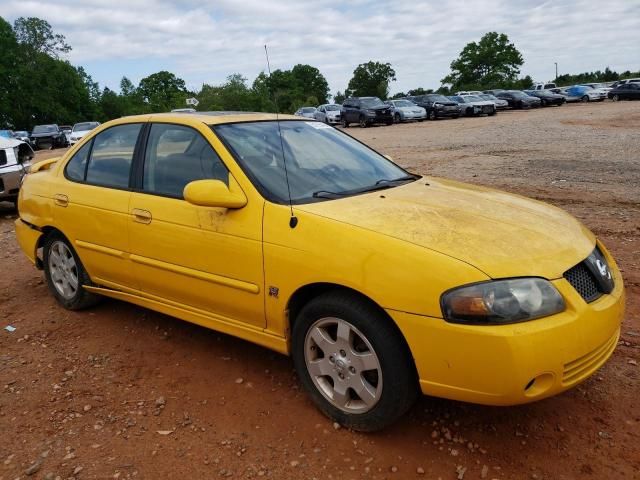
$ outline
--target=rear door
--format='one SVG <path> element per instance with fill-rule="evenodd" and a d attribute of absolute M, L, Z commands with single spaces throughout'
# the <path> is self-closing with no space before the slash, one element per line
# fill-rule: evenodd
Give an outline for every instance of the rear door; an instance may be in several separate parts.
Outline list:
<path fill-rule="evenodd" d="M 152 123 L 149 130 L 141 168 L 136 175 L 136 191 L 132 194 L 128 219 L 131 242 L 131 258 L 137 280 L 143 292 L 164 302 L 174 302 L 182 306 L 212 314 L 223 320 L 234 320 L 260 327 L 265 326 L 264 307 L 262 247 L 262 214 L 264 201 L 250 201 L 242 209 L 232 209 L 196 206 L 184 201 L 183 188 L 191 181 L 203 179 L 217 179 L 235 188 L 239 187 L 209 140 L 214 134 L 187 126 L 167 123 Z"/>
<path fill-rule="evenodd" d="M 58 177 L 53 189 L 55 223 L 71 242 L 93 281 L 107 286 L 135 288 L 135 284 L 129 259 L 128 213 L 131 194 L 130 187 L 131 170 L 143 123 L 128 123 L 108 128 L 83 145 L 67 163 L 62 176 Z"/>

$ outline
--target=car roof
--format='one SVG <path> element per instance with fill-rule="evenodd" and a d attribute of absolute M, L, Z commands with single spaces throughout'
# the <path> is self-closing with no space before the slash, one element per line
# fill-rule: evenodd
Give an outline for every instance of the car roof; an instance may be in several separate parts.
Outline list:
<path fill-rule="evenodd" d="M 155 121 L 166 122 L 184 123 L 185 120 L 192 121 L 200 121 L 208 125 L 243 122 L 260 121 L 291 120 L 298 120 L 301 118 L 293 115 L 250 112 L 228 111 L 215 111 L 211 112 L 176 112 L 149 114 L 124 117 L 117 120 L 124 122 L 129 122 L 137 120 L 143 122 Z"/>

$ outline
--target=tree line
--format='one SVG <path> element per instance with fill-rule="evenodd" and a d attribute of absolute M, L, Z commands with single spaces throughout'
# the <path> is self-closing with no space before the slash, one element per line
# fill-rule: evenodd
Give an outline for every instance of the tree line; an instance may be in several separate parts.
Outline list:
<path fill-rule="evenodd" d="M 81 66 L 74 66 L 62 57 L 72 49 L 63 35 L 55 33 L 47 21 L 36 17 L 18 18 L 12 25 L 0 16 L 0 128 L 31 129 L 34 125 L 50 123 L 71 124 L 80 121 L 94 120 L 105 121 L 123 116 L 167 111 L 186 107 L 186 98 L 193 97 L 199 100 L 198 111 L 223 110 L 292 113 L 301 106 L 328 103 L 333 96 L 334 103 L 341 103 L 347 96 L 376 96 L 383 99 L 389 98 L 391 84 L 396 80 L 396 73 L 390 63 L 370 61 L 356 67 L 346 89 L 331 95 L 326 77 L 315 67 L 301 63 L 288 70 L 276 69 L 269 75 L 262 71 L 251 83 L 240 73 L 231 74 L 221 85 L 203 84 L 199 90 L 190 92 L 183 79 L 168 71 L 156 72 L 142 79 L 135 85 L 127 76 L 121 79 L 118 92 L 107 87 L 101 88 Z M 468 43 L 451 65 L 451 72 L 442 79 L 438 93 L 450 94 L 459 90 L 482 90 L 492 88 L 525 89 L 534 83 L 529 76 L 519 78 L 523 57 L 506 35 L 490 31 L 477 42 Z M 561 76 L 556 80 L 561 84 L 616 80 L 621 77 L 640 76 L 640 72 L 613 72 L 608 67 L 603 71 Z M 435 90 L 417 87 L 406 92 L 397 92 L 392 98 L 431 93 Z"/>

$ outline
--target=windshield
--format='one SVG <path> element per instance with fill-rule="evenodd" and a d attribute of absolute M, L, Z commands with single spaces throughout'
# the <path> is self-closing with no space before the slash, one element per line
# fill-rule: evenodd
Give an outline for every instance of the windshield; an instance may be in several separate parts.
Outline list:
<path fill-rule="evenodd" d="M 74 132 L 79 131 L 88 131 L 93 129 L 98 126 L 98 122 L 85 122 L 81 123 L 78 123 L 73 126 L 73 130 Z"/>
<path fill-rule="evenodd" d="M 449 99 L 442 95 L 428 95 L 426 96 L 430 101 L 435 102 L 450 102 L 450 99 Z"/>
<path fill-rule="evenodd" d="M 341 107 L 340 105 L 330 104 L 332 105 L 327 105 L 325 106 L 325 110 L 330 111 L 338 111 L 342 108 Z"/>
<path fill-rule="evenodd" d="M 466 97 L 467 100 L 475 102 L 480 102 L 484 100 L 475 95 L 470 95 Z"/>
<path fill-rule="evenodd" d="M 34 134 L 43 133 L 51 133 L 56 132 L 56 127 L 53 125 L 42 125 L 34 127 L 33 132 Z"/>
<path fill-rule="evenodd" d="M 498 100 L 497 97 L 494 96 L 490 94 L 484 94 L 480 95 L 480 98 L 487 100 L 489 100 L 493 101 Z"/>
<path fill-rule="evenodd" d="M 407 100 L 397 100 L 393 102 L 396 107 L 412 107 L 416 106 L 415 104 Z"/>
<path fill-rule="evenodd" d="M 292 203 L 309 203 L 319 198 L 330 199 L 374 189 L 390 187 L 389 182 L 400 179 L 410 181 L 416 178 L 371 149 L 345 134 L 320 122 L 282 121 L 266 121 L 215 125 L 212 129 L 227 145 L 242 168 L 265 197 L 279 203 L 288 203 L 288 193 L 283 160 L 283 148 Z M 279 135 L 279 127 L 282 134 L 282 146 Z"/>
<path fill-rule="evenodd" d="M 451 95 L 450 100 L 452 100 L 459 103 L 466 103 L 465 99 L 463 97 L 459 96 L 452 96 Z"/>
<path fill-rule="evenodd" d="M 366 97 L 360 99 L 361 101 L 362 106 L 367 107 L 372 107 L 383 106 L 385 105 L 379 98 L 375 97 Z"/>

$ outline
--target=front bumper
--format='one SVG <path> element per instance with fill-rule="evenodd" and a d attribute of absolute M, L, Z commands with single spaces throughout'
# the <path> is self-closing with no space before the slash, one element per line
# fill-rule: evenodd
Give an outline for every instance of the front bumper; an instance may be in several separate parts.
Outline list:
<path fill-rule="evenodd" d="M 393 121 L 393 117 L 391 113 L 385 114 L 377 114 L 365 113 L 365 117 L 367 122 L 370 123 L 392 123 Z"/>
<path fill-rule="evenodd" d="M 18 164 L 11 165 L 6 167 L 0 168 L 0 200 L 11 199 L 17 197 L 23 176 L 25 175 L 25 171 L 29 169 L 30 163 L 26 163 L 22 165 Z"/>
<path fill-rule="evenodd" d="M 612 354 L 617 344 L 624 312 L 624 289 L 621 276 L 616 268 L 616 286 L 613 292 L 587 304 L 564 278 L 553 282 L 565 299 L 568 308 L 563 312 L 549 317 L 516 324 L 499 326 L 473 326 L 448 323 L 440 319 L 391 310 L 387 311 L 401 329 L 413 355 L 419 376 L 423 394 L 488 405 L 513 405 L 531 402 L 560 393 L 576 385 L 596 372 Z"/>
<path fill-rule="evenodd" d="M 329 124 L 339 124 L 341 120 L 341 118 L 338 114 L 338 116 L 334 116 L 332 117 L 326 116 L 326 119 Z"/>
<path fill-rule="evenodd" d="M 455 106 L 446 106 L 438 108 L 435 109 L 437 117 L 459 117 L 462 113 L 459 107 Z"/>

